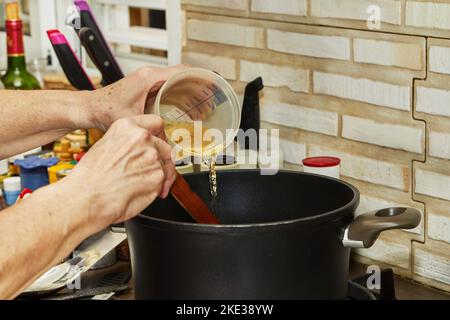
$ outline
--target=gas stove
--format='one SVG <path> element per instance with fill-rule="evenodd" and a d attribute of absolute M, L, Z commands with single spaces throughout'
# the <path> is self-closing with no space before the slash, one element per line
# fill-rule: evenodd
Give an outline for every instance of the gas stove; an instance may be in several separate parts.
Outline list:
<path fill-rule="evenodd" d="M 379 289 L 371 289 L 373 290 L 367 288 L 367 281 L 370 275 L 365 275 L 354 278 L 348 281 L 348 299 L 353 300 L 397 300 L 395 295 L 395 291 L 394 274 L 392 269 L 382 269 L 380 276 L 380 282 Z"/>

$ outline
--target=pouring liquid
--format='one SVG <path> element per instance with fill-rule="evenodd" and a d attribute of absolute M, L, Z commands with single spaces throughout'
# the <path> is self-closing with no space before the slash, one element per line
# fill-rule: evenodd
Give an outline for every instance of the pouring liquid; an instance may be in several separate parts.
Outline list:
<path fill-rule="evenodd" d="M 217 180 L 216 167 L 217 153 L 213 153 L 206 161 L 207 166 L 208 164 L 209 170 L 209 183 L 211 198 L 210 204 L 212 212 L 216 214 L 217 192 Z"/>

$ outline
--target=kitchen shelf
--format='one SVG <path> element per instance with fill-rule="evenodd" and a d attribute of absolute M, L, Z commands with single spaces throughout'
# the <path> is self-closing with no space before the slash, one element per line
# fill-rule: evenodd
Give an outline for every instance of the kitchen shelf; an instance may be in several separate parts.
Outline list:
<path fill-rule="evenodd" d="M 167 6 L 166 2 L 168 1 L 164 0 L 129 0 L 125 1 L 121 0 L 97 0 L 96 2 L 101 4 L 110 5 L 126 5 L 130 7 L 144 8 L 151 9 L 161 10 L 165 10 Z"/>
<path fill-rule="evenodd" d="M 168 50 L 168 34 L 166 30 L 160 29 L 136 26 L 131 27 L 122 29 L 112 29 L 107 32 L 106 37 L 108 41 L 113 43 L 131 45 L 144 48 L 162 50 Z"/>

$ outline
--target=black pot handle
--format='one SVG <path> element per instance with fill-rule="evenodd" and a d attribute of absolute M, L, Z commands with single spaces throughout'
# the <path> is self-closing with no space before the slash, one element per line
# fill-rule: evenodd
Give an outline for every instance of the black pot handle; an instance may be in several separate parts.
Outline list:
<path fill-rule="evenodd" d="M 411 229 L 417 227 L 421 220 L 421 214 L 419 210 L 413 208 L 401 207 L 393 207 L 382 209 L 363 214 L 354 219 L 352 223 L 346 228 L 342 242 L 344 246 L 356 248 L 370 248 L 375 242 L 381 232 L 394 229 Z"/>

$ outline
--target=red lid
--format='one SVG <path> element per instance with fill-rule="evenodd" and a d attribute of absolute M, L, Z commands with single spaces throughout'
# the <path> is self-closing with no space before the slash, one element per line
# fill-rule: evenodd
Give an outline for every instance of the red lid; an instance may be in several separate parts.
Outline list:
<path fill-rule="evenodd" d="M 82 151 L 82 152 L 75 154 L 74 154 L 73 158 L 74 156 L 74 161 L 75 159 L 78 163 L 79 162 L 85 154 L 87 152 Z"/>
<path fill-rule="evenodd" d="M 339 165 L 341 160 L 339 158 L 335 157 L 321 156 L 323 157 L 312 157 L 303 159 L 303 165 L 309 166 L 312 167 L 330 167 Z"/>

